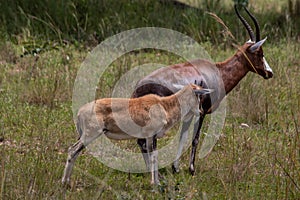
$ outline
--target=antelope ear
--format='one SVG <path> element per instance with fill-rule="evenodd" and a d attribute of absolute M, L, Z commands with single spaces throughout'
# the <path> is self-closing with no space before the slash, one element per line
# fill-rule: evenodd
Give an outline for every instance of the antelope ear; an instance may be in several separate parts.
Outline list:
<path fill-rule="evenodd" d="M 255 52 L 257 50 L 262 46 L 265 41 L 266 41 L 267 37 L 264 39 L 259 41 L 252 45 L 249 49 L 251 53 Z"/>
<path fill-rule="evenodd" d="M 194 90 L 194 93 L 197 95 L 204 95 L 209 94 L 215 91 L 212 89 L 202 89 L 200 90 Z"/>

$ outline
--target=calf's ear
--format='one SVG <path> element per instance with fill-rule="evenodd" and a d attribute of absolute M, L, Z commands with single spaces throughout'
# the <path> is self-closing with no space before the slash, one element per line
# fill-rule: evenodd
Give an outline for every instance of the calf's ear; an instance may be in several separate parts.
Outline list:
<path fill-rule="evenodd" d="M 200 90 L 194 90 L 195 94 L 198 95 L 204 95 L 209 94 L 215 91 L 212 89 L 202 89 Z"/>

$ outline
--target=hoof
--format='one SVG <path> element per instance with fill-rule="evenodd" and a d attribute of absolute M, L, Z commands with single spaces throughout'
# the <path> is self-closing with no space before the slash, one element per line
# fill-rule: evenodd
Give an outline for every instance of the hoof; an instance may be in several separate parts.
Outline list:
<path fill-rule="evenodd" d="M 194 166 L 192 164 L 189 169 L 190 172 L 193 177 L 195 173 L 195 171 Z"/>
<path fill-rule="evenodd" d="M 179 167 L 174 165 L 172 165 L 172 168 L 173 174 L 178 173 L 179 173 Z"/>
<path fill-rule="evenodd" d="M 158 176 L 159 180 L 164 179 L 166 178 L 162 175 L 162 174 L 158 172 Z"/>
<path fill-rule="evenodd" d="M 158 180 L 156 181 L 151 181 L 151 185 L 157 186 L 161 186 L 160 181 Z"/>
<path fill-rule="evenodd" d="M 62 182 L 63 187 L 68 188 L 70 188 L 71 187 L 70 182 L 70 180 L 68 180 L 62 179 L 61 184 Z"/>

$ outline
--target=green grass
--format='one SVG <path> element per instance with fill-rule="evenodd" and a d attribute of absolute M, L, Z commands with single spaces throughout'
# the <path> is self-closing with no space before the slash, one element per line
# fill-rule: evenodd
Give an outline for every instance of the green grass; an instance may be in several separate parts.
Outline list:
<path fill-rule="evenodd" d="M 110 4 L 110 0 L 102 5 L 93 6 L 85 1 L 78 1 L 76 5 L 70 1 L 50 1 L 37 3 L 33 6 L 24 0 L 22 6 L 18 0 L 16 4 L 2 2 L 0 37 L 0 187 L 0 199 L 300 199 L 300 193 L 300 111 L 300 85 L 299 30 L 292 18 L 285 18 L 286 2 L 269 0 L 255 4 L 250 0 L 251 7 L 255 10 L 262 27 L 262 36 L 269 36 L 264 48 L 265 56 L 274 72 L 274 77 L 267 81 L 250 72 L 229 95 L 227 99 L 227 116 L 221 137 L 211 153 L 204 159 L 196 159 L 196 174 L 193 178 L 188 171 L 189 151 L 181 157 L 180 174 L 172 174 L 171 165 L 159 171 L 163 175 L 162 186 L 153 190 L 149 174 L 130 174 L 111 169 L 101 163 L 85 151 L 77 158 L 69 189 L 62 187 L 61 179 L 67 155 L 67 149 L 78 137 L 72 119 L 72 99 L 73 85 L 80 65 L 92 48 L 100 41 L 118 32 L 136 27 L 153 26 L 172 28 L 187 34 L 201 43 L 215 61 L 221 61 L 232 55 L 236 50 L 231 46 L 232 40 L 221 32 L 221 26 L 205 13 L 162 6 L 155 1 L 120 1 Z M 113 62 L 99 83 L 98 97 L 109 97 L 115 84 L 122 75 L 133 67 L 147 63 L 172 64 L 182 62 L 182 58 L 163 51 L 149 50 L 129 53 Z M 223 5 L 211 3 L 208 7 L 203 0 L 199 8 L 206 10 L 215 11 L 229 27 L 236 39 L 241 44 L 245 38 L 245 31 L 240 31 L 240 25 L 236 26 L 236 18 L 232 13 L 232 2 L 228 0 Z M 140 151 L 134 141 L 117 143 L 136 152 Z M 158 148 L 173 138 L 174 132 L 159 141 Z M 263 5 L 268 5 L 267 12 L 262 12 Z M 40 12 L 39 7 L 46 7 L 47 12 Z M 249 128 L 241 127 L 242 122 L 248 124 Z M 65 9 L 61 6 L 65 2 Z"/>
<path fill-rule="evenodd" d="M 194 7 L 183 9 L 170 3 L 153 0 L 146 0 L 142 1 L 136 0 L 131 1 L 125 0 L 116 1 L 112 0 L 102 0 L 98 1 L 84 0 L 79 1 L 67 0 L 54 0 L 35 2 L 33 5 L 31 1 L 15 0 L 13 1 L 1 2 L 0 25 L 0 38 L 9 38 L 17 42 L 22 37 L 26 39 L 33 37 L 43 40 L 55 40 L 60 43 L 67 41 L 77 43 L 78 41 L 90 43 L 101 41 L 112 35 L 126 30 L 140 27 L 151 26 L 161 27 L 173 29 L 192 36 L 198 41 L 209 41 L 215 43 L 222 43 L 224 39 L 220 26 L 207 13 L 207 11 L 215 13 L 224 20 L 231 30 L 234 30 L 234 36 L 238 38 L 244 37 L 243 32 L 236 28 L 237 19 L 233 14 L 233 0 L 219 1 L 209 1 L 205 0 L 199 1 L 194 1 L 184 0 Z M 263 26 L 261 27 L 263 32 L 268 32 L 275 40 L 285 36 L 299 37 L 299 13 L 293 14 L 294 10 L 289 7 L 287 2 L 295 2 L 299 0 L 282 0 L 274 2 L 274 0 L 258 2 L 250 2 L 250 8 Z M 292 3 L 290 7 L 295 7 L 294 4 Z"/>
<path fill-rule="evenodd" d="M 1 132 L 1 181 L 0 194 L 3 199 L 89 199 L 93 198 L 110 199 L 199 199 L 297 199 L 299 195 L 300 176 L 299 171 L 300 164 L 299 153 L 300 140 L 299 135 L 299 111 L 300 104 L 298 95 L 300 91 L 298 67 L 300 63 L 299 58 L 289 52 L 299 52 L 299 44 L 283 41 L 275 45 L 265 45 L 265 54 L 276 75 L 273 79 L 266 81 L 254 74 L 249 74 L 228 97 L 228 104 L 226 122 L 220 139 L 210 155 L 206 159 L 196 160 L 196 177 L 191 177 L 188 171 L 188 153 L 184 154 L 181 160 L 181 173 L 173 175 L 170 166 L 160 171 L 166 179 L 162 181 L 163 186 L 156 191 L 152 191 L 149 174 L 128 174 L 111 169 L 102 164 L 86 152 L 78 158 L 72 178 L 72 184 L 69 190 L 62 188 L 60 182 L 67 154 L 67 148 L 76 141 L 77 135 L 72 121 L 71 102 L 72 85 L 78 68 L 86 53 L 78 50 L 72 46 L 61 47 L 57 50 L 51 50 L 38 55 L 39 59 L 31 55 L 20 58 L 17 53 L 22 46 L 6 43 L 0 53 L 10 59 L 1 61 L 1 90 L 0 94 Z M 158 58 L 155 52 L 148 52 L 137 54 L 128 54 L 127 61 L 120 59 L 115 62 L 114 66 L 121 64 L 126 69 L 138 64 L 156 61 L 162 63 L 166 62 L 173 63 L 179 62 L 179 58 L 162 53 Z M 224 51 L 206 43 L 206 48 L 215 60 L 222 60 L 234 53 L 235 49 L 228 49 Z M 120 145 L 129 145 L 133 151 L 139 151 L 134 141 Z M 240 128 L 241 123 L 247 123 L 251 128 Z M 171 137 L 159 141 L 159 146 L 163 143 Z M 112 70 L 108 72 L 117 74 L 119 70 Z M 11 47 L 11 52 L 6 52 L 7 46 Z M 66 55 L 70 57 L 68 61 L 63 60 Z"/>

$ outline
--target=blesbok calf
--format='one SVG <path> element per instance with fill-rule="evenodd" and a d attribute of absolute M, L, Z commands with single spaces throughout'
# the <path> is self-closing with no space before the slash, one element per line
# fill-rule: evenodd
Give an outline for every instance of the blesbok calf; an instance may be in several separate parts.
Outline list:
<path fill-rule="evenodd" d="M 255 24 L 256 32 L 256 36 L 248 23 L 240 14 L 236 6 L 235 5 L 235 10 L 238 17 L 245 27 L 249 34 L 250 38 L 244 45 L 240 46 L 235 54 L 223 62 L 213 63 L 209 61 L 201 59 L 181 64 L 177 64 L 159 69 L 153 72 L 139 81 L 136 86 L 132 96 L 134 98 L 143 96 L 149 94 L 156 94 L 160 96 L 165 96 L 172 95 L 176 88 L 173 87 L 174 84 L 182 84 L 182 79 L 186 80 L 185 84 L 192 83 L 196 80 L 199 82 L 203 82 L 205 86 L 214 90 L 215 92 L 211 95 L 204 98 L 203 105 L 204 112 L 196 120 L 193 137 L 189 168 L 192 175 L 194 175 L 195 170 L 194 165 L 196 150 L 199 141 L 200 131 L 205 115 L 214 111 L 222 100 L 239 82 L 249 71 L 256 73 L 266 79 L 270 78 L 274 75 L 272 71 L 264 57 L 262 46 L 266 39 L 260 40 L 260 32 L 258 23 L 254 16 L 244 7 L 245 10 Z M 192 117 L 183 121 L 177 155 L 177 159 L 173 164 L 174 173 L 179 171 L 179 158 L 181 155 L 184 141 L 193 117 Z M 138 139 L 138 143 L 144 156 L 147 155 L 147 149 L 145 149 L 145 139 Z M 147 161 L 147 156 L 143 158 Z M 179 81 L 178 77 L 182 78 Z"/>
<path fill-rule="evenodd" d="M 79 110 L 77 116 L 76 127 L 80 137 L 76 143 L 69 148 L 68 155 L 63 177 L 61 182 L 69 184 L 71 173 L 75 160 L 82 149 L 91 143 L 100 136 L 104 135 L 111 139 L 120 140 L 128 139 L 145 138 L 146 140 L 147 153 L 149 153 L 149 158 L 147 165 L 151 171 L 151 183 L 159 184 L 158 173 L 156 145 L 156 139 L 164 136 L 165 132 L 171 128 L 176 122 L 189 115 L 198 115 L 202 112 L 201 101 L 205 95 L 212 92 L 210 89 L 204 89 L 200 86 L 193 84 L 186 86 L 173 95 L 166 97 L 161 97 L 152 94 L 133 99 L 117 98 L 106 98 L 97 100 L 84 105 Z M 132 121 L 139 126 L 134 129 Z M 139 136 L 135 134 L 139 131 Z"/>

